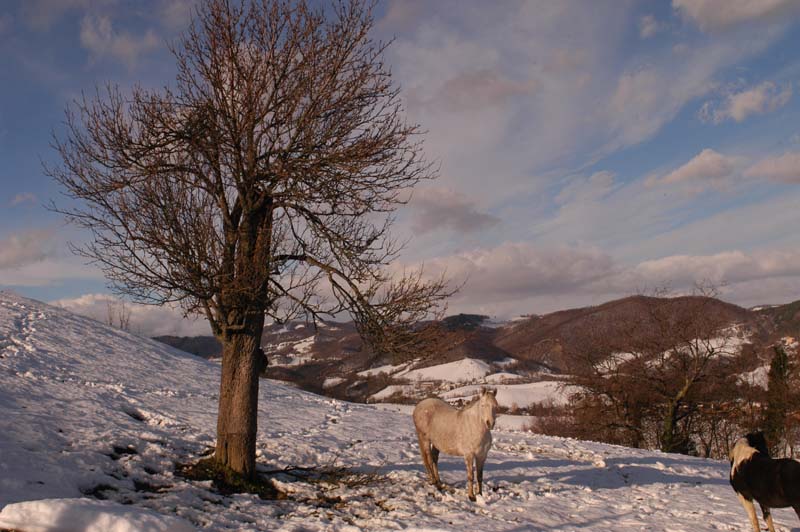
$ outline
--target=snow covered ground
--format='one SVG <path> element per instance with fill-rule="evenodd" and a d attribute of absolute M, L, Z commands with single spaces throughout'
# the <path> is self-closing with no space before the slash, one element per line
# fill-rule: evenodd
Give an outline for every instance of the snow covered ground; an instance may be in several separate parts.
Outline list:
<path fill-rule="evenodd" d="M 459 382 L 466 382 L 482 378 L 492 371 L 490 366 L 485 361 L 469 358 L 465 358 L 460 360 L 448 363 L 418 369 L 397 374 L 412 381 L 436 381 Z"/>
<path fill-rule="evenodd" d="M 764 389 L 768 389 L 768 381 L 769 365 L 762 365 L 749 372 L 744 373 L 739 376 L 737 380 L 740 382 L 748 384 L 752 386 L 759 387 Z"/>
<path fill-rule="evenodd" d="M 395 374 L 408 367 L 411 363 L 404 363 L 406 364 L 392 365 L 384 365 L 361 371 L 356 374 L 361 377 L 372 377 L 384 373 L 388 375 Z"/>
<path fill-rule="evenodd" d="M 508 372 L 498 372 L 485 377 L 485 381 L 488 383 L 505 383 L 511 381 L 520 381 L 523 377 L 517 374 Z"/>
<path fill-rule="evenodd" d="M 559 381 L 541 381 L 532 383 L 491 385 L 497 392 L 497 400 L 499 405 L 508 408 L 516 407 L 525 408 L 534 404 L 550 402 L 555 405 L 562 405 L 567 403 L 570 395 L 580 389 L 574 386 L 565 385 Z M 470 385 L 453 389 L 442 394 L 444 399 L 467 399 L 473 397 L 480 389 L 482 385 Z"/>
<path fill-rule="evenodd" d="M 62 310 L 5 293 L 0 295 L 0 529 L 54 530 L 77 523 L 115 523 L 115 530 L 179 530 L 181 526 L 222 530 L 349 531 L 366 530 L 443 530 L 520 531 L 529 530 L 654 531 L 747 530 L 746 516 L 727 482 L 727 463 L 517 432 L 498 424 L 486 468 L 484 497 L 472 504 L 466 497 L 463 460 L 453 457 L 441 457 L 442 477 L 453 489 L 440 492 L 426 483 L 408 408 L 351 404 L 306 393 L 273 381 L 261 381 L 258 443 L 259 465 L 266 470 L 290 466 L 342 466 L 368 473 L 367 481 L 353 485 L 302 482 L 285 475 L 277 478 L 278 485 L 290 493 L 288 500 L 264 501 L 252 495 L 224 496 L 214 492 L 207 483 L 187 481 L 173 475 L 174 463 L 192 460 L 212 448 L 215 428 L 219 366 Z M 781 530 L 800 529 L 793 511 L 777 510 L 774 517 Z M 29 520 L 41 519 L 41 529 Z"/>
<path fill-rule="evenodd" d="M 312 335 L 299 341 L 293 341 L 281 342 L 275 345 L 263 346 L 268 351 L 282 351 L 280 355 L 271 357 L 270 364 L 274 366 L 300 366 L 308 363 L 313 360 L 313 355 L 309 352 L 316 340 L 316 335 Z M 286 347 L 291 347 L 291 351 L 287 353 L 282 353 Z M 297 328 L 305 328 L 302 324 L 294 326 Z"/>

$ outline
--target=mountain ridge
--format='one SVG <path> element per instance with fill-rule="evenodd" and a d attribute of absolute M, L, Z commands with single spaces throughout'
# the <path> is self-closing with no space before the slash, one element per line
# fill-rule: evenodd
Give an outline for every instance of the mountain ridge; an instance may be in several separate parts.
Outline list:
<path fill-rule="evenodd" d="M 444 347 L 437 352 L 411 361 L 408 370 L 425 368 L 468 359 L 480 360 L 496 368 L 539 380 L 547 375 L 568 375 L 577 368 L 582 351 L 597 337 L 616 343 L 614 349 L 624 353 L 633 337 L 651 334 L 653 314 L 657 311 L 665 316 L 677 316 L 687 312 L 705 312 L 724 322 L 738 325 L 749 338 L 754 360 L 766 361 L 770 355 L 769 347 L 782 338 L 800 336 L 800 301 L 780 305 L 747 309 L 718 299 L 696 296 L 661 298 L 638 295 L 610 301 L 594 306 L 573 308 L 540 315 L 532 315 L 502 323 L 492 322 L 488 316 L 473 314 L 455 314 L 441 320 Z M 372 354 L 363 344 L 351 322 L 322 322 L 318 327 L 306 322 L 268 325 L 261 343 L 271 361 L 266 376 L 295 383 L 308 390 L 350 400 L 365 401 L 379 390 L 391 384 L 386 378 L 362 379 L 357 375 L 384 366 L 391 366 L 394 361 Z M 222 352 L 214 337 L 196 338 L 158 338 L 174 346 L 188 345 L 188 349 L 211 351 L 216 344 L 216 356 Z"/>

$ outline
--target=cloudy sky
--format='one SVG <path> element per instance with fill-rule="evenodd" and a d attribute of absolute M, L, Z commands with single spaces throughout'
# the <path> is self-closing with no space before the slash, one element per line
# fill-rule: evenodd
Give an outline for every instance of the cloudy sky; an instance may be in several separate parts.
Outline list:
<path fill-rule="evenodd" d="M 426 128 L 426 153 L 441 167 L 439 180 L 420 187 L 400 214 L 396 229 L 399 237 L 413 237 L 401 261 L 409 266 L 424 263 L 427 272 L 443 271 L 466 284 L 450 305 L 451 312 L 481 312 L 502 318 L 600 302 L 666 285 L 681 292 L 700 280 L 723 284 L 723 298 L 744 306 L 800 300 L 800 0 L 533 1 L 399 0 L 380 3 L 374 37 L 395 39 L 387 58 L 403 91 L 408 117 Z M 80 94 L 108 81 L 128 87 L 137 82 L 153 86 L 168 84 L 175 73 L 167 45 L 189 22 L 191 0 L 13 0 L 0 3 L 0 268 L 0 287 L 45 301 L 53 301 L 104 318 L 109 297 L 101 274 L 70 254 L 67 243 L 86 238 L 43 207 L 60 193 L 42 171 L 42 162 L 56 161 L 49 146 L 51 132 L 59 133 L 65 105 Z M 167 309 L 134 310 L 133 325 L 144 334 L 205 332 L 204 323 L 184 323 Z"/>

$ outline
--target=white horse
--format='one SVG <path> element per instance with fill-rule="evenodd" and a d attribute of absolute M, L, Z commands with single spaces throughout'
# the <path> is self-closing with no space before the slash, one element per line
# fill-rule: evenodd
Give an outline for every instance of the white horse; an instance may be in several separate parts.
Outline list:
<path fill-rule="evenodd" d="M 483 467 L 492 442 L 490 430 L 494 427 L 498 405 L 496 398 L 496 390 L 482 389 L 480 395 L 460 411 L 438 398 L 429 398 L 422 401 L 414 408 L 413 416 L 424 465 L 432 483 L 441 488 L 438 466 L 439 451 L 449 455 L 464 456 L 466 464 L 469 499 L 476 500 L 473 488 L 474 469 L 477 469 L 477 493 L 482 494 Z"/>

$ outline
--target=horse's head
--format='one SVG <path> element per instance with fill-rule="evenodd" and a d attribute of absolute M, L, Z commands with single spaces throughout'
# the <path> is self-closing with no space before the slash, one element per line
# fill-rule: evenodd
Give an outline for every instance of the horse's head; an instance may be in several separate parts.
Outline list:
<path fill-rule="evenodd" d="M 478 402 L 479 415 L 482 423 L 483 423 L 489 431 L 494 427 L 496 419 L 496 412 L 498 408 L 498 404 L 496 399 L 497 389 L 490 390 L 485 388 L 480 391 L 481 393 Z"/>

